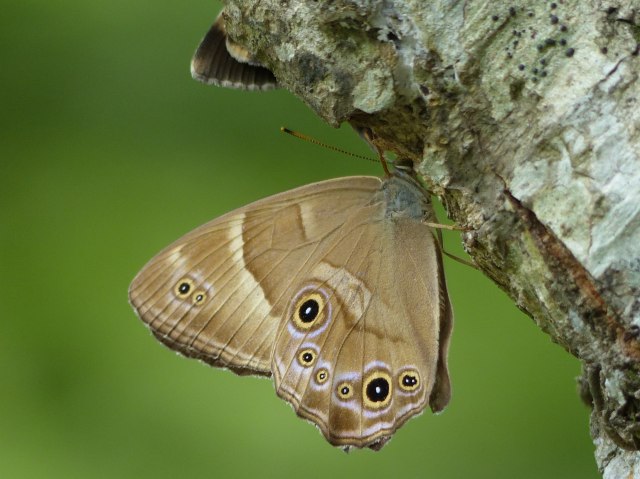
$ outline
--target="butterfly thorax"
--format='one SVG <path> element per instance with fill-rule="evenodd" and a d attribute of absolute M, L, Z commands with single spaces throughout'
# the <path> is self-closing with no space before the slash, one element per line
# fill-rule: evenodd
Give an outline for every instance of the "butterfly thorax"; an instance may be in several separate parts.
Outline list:
<path fill-rule="evenodd" d="M 435 220 L 435 214 L 427 191 L 423 189 L 417 181 L 404 172 L 399 171 L 392 176 L 383 180 L 381 187 L 381 192 L 384 196 L 384 201 L 386 206 L 385 215 L 388 218 L 400 217 L 411 218 L 419 221 L 423 219 L 430 221 Z"/>

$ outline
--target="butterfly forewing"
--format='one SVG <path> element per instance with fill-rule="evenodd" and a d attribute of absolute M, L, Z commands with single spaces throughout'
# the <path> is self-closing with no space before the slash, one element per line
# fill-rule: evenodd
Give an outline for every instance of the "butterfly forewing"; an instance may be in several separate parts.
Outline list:
<path fill-rule="evenodd" d="M 201 359 L 215 366 L 227 367 L 240 374 L 271 375 L 271 354 L 275 335 L 282 317 L 283 300 L 295 275 L 302 270 L 318 243 L 317 239 L 333 233 L 337 230 L 344 214 L 363 205 L 379 185 L 378 178 L 357 177 L 313 184 L 259 201 L 214 220 L 187 234 L 154 257 L 135 278 L 130 287 L 130 300 L 138 314 L 160 341 L 187 356 Z M 327 204 L 335 197 L 341 198 L 338 204 Z"/>

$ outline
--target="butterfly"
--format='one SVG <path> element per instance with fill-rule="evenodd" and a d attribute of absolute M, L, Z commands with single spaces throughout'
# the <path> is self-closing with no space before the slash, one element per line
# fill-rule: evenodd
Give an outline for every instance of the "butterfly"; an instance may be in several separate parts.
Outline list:
<path fill-rule="evenodd" d="M 270 90 L 278 87 L 276 79 L 272 72 L 263 66 L 247 49 L 230 39 L 227 35 L 224 19 L 224 10 L 219 13 L 213 24 L 200 43 L 191 61 L 191 73 L 193 78 L 204 83 L 230 88 L 249 90 Z"/>
<path fill-rule="evenodd" d="M 333 446 L 380 449 L 407 420 L 421 413 L 428 405 L 435 413 L 443 410 L 450 400 L 451 390 L 447 361 L 453 316 L 443 272 L 441 248 L 430 224 L 436 219 L 429 195 L 410 173 L 399 168 L 383 178 L 361 176 L 345 177 L 302 186 L 249 204 L 198 227 L 161 251 L 135 276 L 128 293 L 134 310 L 159 341 L 179 353 L 243 375 L 272 376 L 277 395 L 289 403 L 299 416 L 314 423 Z"/>

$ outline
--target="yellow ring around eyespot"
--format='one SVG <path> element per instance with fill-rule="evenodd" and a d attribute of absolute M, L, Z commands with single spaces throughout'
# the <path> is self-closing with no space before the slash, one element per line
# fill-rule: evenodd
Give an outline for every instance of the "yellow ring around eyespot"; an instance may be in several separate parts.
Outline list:
<path fill-rule="evenodd" d="M 316 382 L 319 384 L 323 384 L 328 380 L 329 376 L 328 370 L 324 368 L 318 370 L 315 376 Z M 323 375 L 325 377 L 320 377 Z"/>
<path fill-rule="evenodd" d="M 193 295 L 192 300 L 193 304 L 198 305 L 204 303 L 204 302 L 207 298 L 207 294 L 203 291 L 202 290 L 198 290 L 193 293 Z"/>
<path fill-rule="evenodd" d="M 178 281 L 174 287 L 174 294 L 179 298 L 183 299 L 188 297 L 192 294 L 194 286 L 194 282 L 188 278 L 183 278 Z M 183 284 L 187 284 L 189 288 L 187 292 L 185 293 L 180 292 L 180 288 Z"/>
<path fill-rule="evenodd" d="M 340 383 L 336 390 L 339 397 L 340 398 L 344 400 L 350 399 L 353 395 L 353 388 L 351 384 L 347 382 L 343 382 L 341 383 Z M 343 388 L 347 388 L 349 390 L 346 394 L 342 392 Z"/>
<path fill-rule="evenodd" d="M 368 375 L 365 381 L 363 381 L 362 392 L 363 401 L 365 406 L 371 409 L 381 409 L 387 406 L 390 402 L 393 392 L 393 384 L 390 375 L 383 371 L 376 371 Z M 370 383 L 377 379 L 384 379 L 387 383 L 389 391 L 383 401 L 372 401 L 367 394 L 367 388 Z"/>
<path fill-rule="evenodd" d="M 325 306 L 325 302 L 324 298 L 320 293 L 313 292 L 302 295 L 295 305 L 292 316 L 293 322 L 296 327 L 301 330 L 306 331 L 323 322 L 325 316 L 324 312 Z M 315 318 L 311 321 L 305 322 L 299 317 L 299 312 L 302 305 L 309 300 L 314 300 L 318 305 L 318 312 Z"/>
<path fill-rule="evenodd" d="M 317 356 L 314 350 L 312 349 L 303 349 L 298 355 L 298 361 L 302 367 L 309 367 L 313 365 L 315 363 Z M 303 359 L 303 356 L 307 354 L 311 354 L 312 358 L 308 362 Z"/>
<path fill-rule="evenodd" d="M 420 387 L 420 376 L 418 372 L 414 370 L 408 370 L 410 371 L 405 371 L 401 373 L 398 379 L 398 383 L 400 388 L 405 391 L 410 392 L 414 391 Z M 407 376 L 411 376 L 417 379 L 416 384 L 411 386 L 407 386 L 403 384 L 403 379 Z"/>

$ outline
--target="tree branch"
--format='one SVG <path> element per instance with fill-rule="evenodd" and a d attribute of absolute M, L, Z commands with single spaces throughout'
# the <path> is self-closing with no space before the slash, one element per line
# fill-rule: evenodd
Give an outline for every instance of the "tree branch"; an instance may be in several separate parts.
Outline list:
<path fill-rule="evenodd" d="M 408 0 L 366 1 L 352 0 L 283 2 L 279 0 L 233 0 L 224 8 L 228 34 L 274 72 L 279 84 L 302 98 L 317 114 L 334 126 L 346 121 L 359 128 L 371 128 L 380 146 L 414 162 L 416 170 L 443 200 L 452 219 L 473 230 L 464 235 L 465 247 L 479 266 L 555 341 L 584 363 L 584 388 L 593 404 L 591 429 L 599 468 L 605 477 L 626 477 L 640 469 L 638 421 L 640 417 L 640 86 L 640 3 L 636 0 L 618 3 L 593 0 L 560 0 L 556 3 L 443 1 Z"/>

